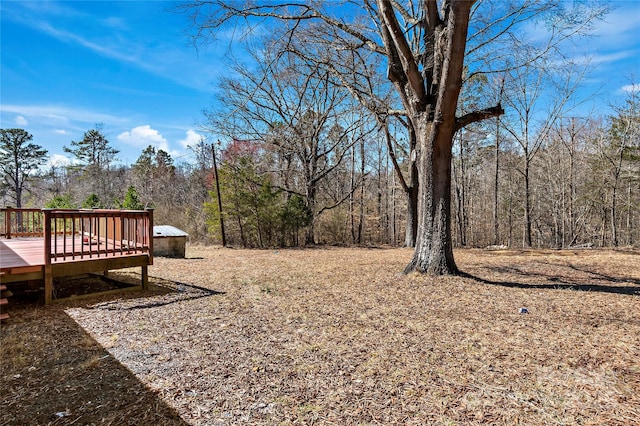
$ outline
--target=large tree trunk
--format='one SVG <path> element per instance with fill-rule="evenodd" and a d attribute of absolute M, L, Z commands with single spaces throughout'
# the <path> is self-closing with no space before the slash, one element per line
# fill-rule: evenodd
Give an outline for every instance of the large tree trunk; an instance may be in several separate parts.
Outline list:
<path fill-rule="evenodd" d="M 413 271 L 441 275 L 460 273 L 454 261 L 451 231 L 451 167 L 453 136 L 459 128 L 456 116 L 457 105 L 462 83 L 462 75 L 470 10 L 472 2 L 456 1 L 451 4 L 442 26 L 438 25 L 434 26 L 434 42 L 432 54 L 435 61 L 442 60 L 428 73 L 431 75 L 428 90 L 434 96 L 427 95 L 424 100 L 432 100 L 424 105 L 409 101 L 407 106 L 412 107 L 411 121 L 416 132 L 418 145 L 419 179 L 418 233 L 413 257 L 405 269 L 405 274 Z M 435 13 L 434 3 L 427 3 L 431 13 Z M 428 18 L 433 22 L 434 15 Z"/>
<path fill-rule="evenodd" d="M 405 269 L 405 274 L 414 271 L 439 275 L 455 274 L 460 273 L 453 258 L 453 247 L 451 233 L 451 165 L 452 154 L 451 147 L 453 135 L 453 126 L 448 126 L 444 123 L 427 122 L 424 116 L 425 123 L 420 127 L 422 131 L 418 136 L 419 145 L 422 149 L 419 157 L 421 174 L 419 183 L 418 230 L 415 251 L 412 259 Z"/>

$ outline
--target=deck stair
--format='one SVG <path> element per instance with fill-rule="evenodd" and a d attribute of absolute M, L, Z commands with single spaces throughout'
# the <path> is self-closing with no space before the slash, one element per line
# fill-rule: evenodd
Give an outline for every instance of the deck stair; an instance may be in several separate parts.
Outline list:
<path fill-rule="evenodd" d="M 4 307 L 8 304 L 8 300 L 7 298 L 12 294 L 6 289 L 8 288 L 4 285 L 0 285 L 0 320 L 5 320 L 9 318 L 10 317 L 8 313 L 4 312 L 3 313 Z M 7 296 L 8 297 L 3 297 L 3 296 Z"/>

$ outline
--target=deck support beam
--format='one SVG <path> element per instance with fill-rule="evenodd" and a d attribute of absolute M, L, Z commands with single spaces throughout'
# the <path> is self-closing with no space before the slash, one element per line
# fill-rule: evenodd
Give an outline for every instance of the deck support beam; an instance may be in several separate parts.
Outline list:
<path fill-rule="evenodd" d="M 53 279 L 52 268 L 51 264 L 43 266 L 44 287 L 45 297 L 45 305 L 49 305 L 53 299 Z"/>

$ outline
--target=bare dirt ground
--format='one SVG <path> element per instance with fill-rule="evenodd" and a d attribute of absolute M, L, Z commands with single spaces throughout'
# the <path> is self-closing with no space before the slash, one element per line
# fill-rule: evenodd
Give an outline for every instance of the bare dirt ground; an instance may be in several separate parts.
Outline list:
<path fill-rule="evenodd" d="M 45 307 L 38 303 L 14 300 L 10 306 L 11 319 L 0 327 L 0 425 L 122 425 L 221 425 L 244 424 L 275 425 L 311 424 L 332 425 L 473 425 L 477 424 L 572 425 L 634 425 L 640 418 L 640 251 L 504 251 L 460 250 L 455 255 L 464 277 L 434 277 L 400 274 L 412 253 L 408 249 L 326 249 L 259 251 L 188 247 L 187 259 L 157 259 L 150 271 L 152 290 L 146 293 L 130 292 Z M 123 280 L 140 279 L 133 271 L 119 276 Z"/>

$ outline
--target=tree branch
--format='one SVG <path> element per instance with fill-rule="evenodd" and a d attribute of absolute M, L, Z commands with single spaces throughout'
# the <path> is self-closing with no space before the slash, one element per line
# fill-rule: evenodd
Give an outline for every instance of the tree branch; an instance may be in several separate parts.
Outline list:
<path fill-rule="evenodd" d="M 400 59 L 404 73 L 415 96 L 415 100 L 421 104 L 425 101 L 426 95 L 423 77 L 420 72 L 414 56 L 395 15 L 395 12 L 389 0 L 378 0 L 378 6 L 384 22 L 382 26 L 386 28 Z"/>
<path fill-rule="evenodd" d="M 325 211 L 333 209 L 339 206 L 351 196 L 358 188 L 364 179 L 366 177 L 370 174 L 369 173 L 365 173 L 361 178 L 360 176 L 359 182 L 344 196 L 339 200 L 332 205 L 322 207 L 318 212 L 316 216 L 317 217 Z"/>
<path fill-rule="evenodd" d="M 499 102 L 496 106 L 476 111 L 466 114 L 461 117 L 456 118 L 455 127 L 455 132 L 466 126 L 472 123 L 484 120 L 490 118 L 502 115 L 504 114 L 504 110 Z"/>
<path fill-rule="evenodd" d="M 400 183 L 402 187 L 405 192 L 409 193 L 409 188 L 397 160 L 391 138 L 387 122 L 376 115 L 376 119 L 378 123 L 383 130 L 385 135 L 385 138 L 388 149 L 389 157 L 391 158 L 394 169 L 399 179 Z"/>

